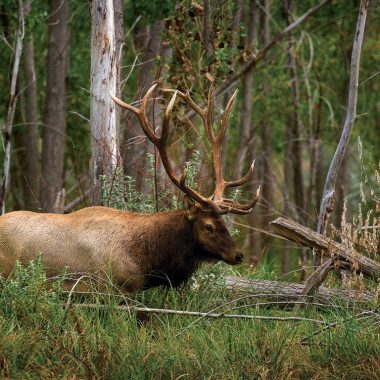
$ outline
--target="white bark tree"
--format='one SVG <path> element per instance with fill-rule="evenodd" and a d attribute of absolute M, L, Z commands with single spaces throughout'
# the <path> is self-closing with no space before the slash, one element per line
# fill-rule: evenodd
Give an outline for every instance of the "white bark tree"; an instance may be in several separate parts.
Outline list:
<path fill-rule="evenodd" d="M 18 0 L 18 15 L 19 23 L 17 33 L 15 51 L 15 55 L 12 73 L 10 91 L 10 97 L 6 121 L 2 131 L 3 133 L 3 139 L 5 147 L 4 170 L 2 184 L 0 190 L 0 213 L 5 214 L 5 208 L 6 194 L 9 184 L 11 154 L 11 138 L 14 115 L 16 107 L 17 99 L 16 88 L 21 56 L 23 47 L 24 29 L 24 6 L 22 0 Z"/>
<path fill-rule="evenodd" d="M 100 204 L 100 191 L 99 176 L 104 175 L 111 177 L 117 167 L 119 160 L 118 135 L 119 137 L 117 118 L 117 114 L 114 103 L 109 94 L 117 94 L 118 54 L 116 50 L 116 41 L 114 11 L 114 4 L 113 0 L 92 0 L 91 5 L 91 85 L 90 116 L 92 139 L 92 149 L 91 172 L 94 185 L 93 204 Z"/>

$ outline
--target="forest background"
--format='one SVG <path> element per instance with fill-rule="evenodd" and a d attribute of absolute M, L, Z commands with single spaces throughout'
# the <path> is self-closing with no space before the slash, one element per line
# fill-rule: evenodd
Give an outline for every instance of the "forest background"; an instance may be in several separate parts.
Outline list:
<path fill-rule="evenodd" d="M 215 101 L 217 112 L 222 111 L 235 88 L 239 89 L 224 146 L 224 165 L 227 178 L 240 178 L 255 157 L 254 179 L 238 196 L 246 200 L 261 185 L 261 200 L 250 216 L 231 219 L 230 224 L 246 254 L 248 263 L 253 266 L 259 262 L 285 273 L 311 262 L 311 255 L 271 235 L 269 222 L 281 214 L 315 230 L 326 174 L 341 133 L 346 108 L 351 52 L 360 1 L 328 1 L 290 33 L 280 34 L 293 22 L 319 4 L 315 1 L 230 1 L 180 2 L 168 0 L 158 2 L 115 0 L 114 4 L 119 97 L 129 102 L 141 99 L 153 82 L 158 82 L 160 88 L 176 88 L 189 91 L 199 103 L 205 100 L 210 85 L 217 87 Z M 17 100 L 11 137 L 11 167 L 5 207 L 6 211 L 22 209 L 45 212 L 67 212 L 95 203 L 137 211 L 152 212 L 176 207 L 181 197 L 169 182 L 160 164 L 159 156 L 143 136 L 135 116 L 123 111 L 117 111 L 117 171 L 92 175 L 91 156 L 94 152 L 94 138 L 91 134 L 90 96 L 91 70 L 91 18 L 88 2 L 54 0 L 25 2 L 22 56 L 16 90 Z M 335 208 L 330 220 L 339 231 L 343 213 L 347 220 L 360 209 L 364 216 L 370 206 L 364 194 L 375 187 L 375 173 L 380 158 L 380 96 L 379 5 L 374 1 L 370 6 L 361 58 L 357 114 L 349 146 L 339 172 Z M 211 158 L 200 119 L 188 115 L 184 103 L 176 106 L 170 141 L 170 154 L 179 173 L 185 162 L 190 162 L 194 171 L 192 184 L 206 192 L 212 185 Z M 1 25 L 0 111 L 1 124 L 5 124 L 9 107 L 9 96 L 19 23 L 17 1 L 2 0 L 0 17 Z M 159 97 L 149 113 L 158 129 L 161 121 L 160 109 L 167 104 L 167 99 Z M 101 189 L 97 195 L 96 182 L 100 177 Z M 3 133 L 3 148 L 8 136 Z M 2 148 L 0 156 L 2 162 L 5 154 Z"/>
<path fill-rule="evenodd" d="M 0 209 L 4 212 L 23 209 L 41 212 L 66 213 L 94 204 L 141 212 L 153 212 L 181 207 L 183 195 L 171 184 L 161 166 L 160 157 L 143 134 L 135 116 L 115 106 L 110 97 L 109 90 L 125 101 L 137 105 L 154 81 L 161 88 L 188 90 L 198 104 L 205 102 L 210 87 L 214 87 L 214 124 L 234 92 L 238 91 L 223 148 L 224 173 L 227 180 L 241 177 L 255 158 L 254 178 L 232 196 L 244 203 L 261 187 L 260 200 L 250 215 L 227 217 L 228 226 L 246 255 L 243 265 L 231 267 L 222 263 L 200 268 L 183 288 L 155 288 L 131 294 L 122 292 L 110 282 L 104 292 L 92 286 L 84 295 L 76 286 L 81 280 L 91 285 L 83 275 L 68 292 L 63 286 L 66 273 L 48 280 L 40 257 L 25 266 L 17 263 L 10 278 L 0 277 L 0 377 L 20 379 L 86 378 L 91 379 L 369 379 L 380 378 L 379 256 L 380 252 L 380 74 L 380 1 L 370 1 L 361 53 L 356 118 L 335 187 L 335 205 L 329 204 L 328 237 L 318 236 L 326 243 L 323 249 L 330 257 L 313 273 L 313 252 L 274 235 L 268 223 L 284 215 L 316 231 L 324 183 L 346 119 L 352 50 L 359 34 L 355 32 L 359 13 L 362 24 L 368 0 L 204 0 L 200 1 L 146 0 L 1 0 L 0 5 L 0 123 L 2 127 L 0 157 Z M 213 183 L 211 148 L 199 119 L 178 98 L 173 110 L 168 149 L 178 176 L 187 164 L 187 184 L 210 196 Z M 158 133 L 170 95 L 157 91 L 149 105 L 149 117 Z M 100 44 L 98 31 L 108 24 L 107 37 Z M 111 74 L 103 76 L 103 67 L 112 67 Z"/>

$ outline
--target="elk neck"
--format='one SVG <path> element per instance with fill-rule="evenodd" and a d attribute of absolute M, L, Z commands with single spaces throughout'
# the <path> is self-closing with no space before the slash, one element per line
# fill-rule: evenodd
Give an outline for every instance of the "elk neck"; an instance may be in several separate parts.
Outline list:
<path fill-rule="evenodd" d="M 142 266 L 144 273 L 148 273 L 146 287 L 148 288 L 164 284 L 168 285 L 177 286 L 185 282 L 194 272 L 198 267 L 201 261 L 202 251 L 197 244 L 193 230 L 193 224 L 186 217 L 184 209 L 175 211 L 163 212 L 151 215 L 145 219 L 146 223 L 144 227 L 144 236 L 140 241 L 144 246 L 145 255 L 141 259 L 140 265 Z"/>

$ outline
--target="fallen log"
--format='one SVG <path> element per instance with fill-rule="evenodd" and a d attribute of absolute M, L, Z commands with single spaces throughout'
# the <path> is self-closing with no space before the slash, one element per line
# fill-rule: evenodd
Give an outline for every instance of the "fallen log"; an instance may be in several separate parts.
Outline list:
<path fill-rule="evenodd" d="M 273 301 L 286 301 L 292 303 L 305 300 L 304 292 L 306 285 L 298 283 L 294 283 L 278 281 L 264 280 L 254 280 L 241 277 L 228 276 L 224 278 L 226 289 L 236 295 L 244 295 L 251 296 L 255 298 L 266 299 Z M 361 291 L 346 289 L 331 288 L 320 286 L 317 294 L 313 296 L 314 301 L 326 305 L 336 305 L 342 303 L 350 306 L 362 303 L 377 303 L 377 294 L 367 291 Z"/>
<path fill-rule="evenodd" d="M 337 242 L 332 239 L 317 233 L 311 229 L 303 226 L 288 218 L 280 217 L 270 223 L 274 232 L 283 237 L 304 246 L 319 250 L 324 254 L 329 257 L 336 255 L 338 260 L 340 260 L 342 265 L 346 267 L 346 262 L 350 270 L 354 272 L 361 272 L 364 276 L 375 279 L 380 279 L 380 263 L 365 256 L 356 251 Z"/>

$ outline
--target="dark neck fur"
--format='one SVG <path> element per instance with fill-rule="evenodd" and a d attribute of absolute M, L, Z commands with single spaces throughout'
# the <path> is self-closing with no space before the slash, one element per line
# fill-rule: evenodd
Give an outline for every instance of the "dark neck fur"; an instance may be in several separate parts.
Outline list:
<path fill-rule="evenodd" d="M 150 273 L 147 278 L 146 288 L 162 285 L 174 286 L 178 286 L 187 281 L 198 267 L 202 259 L 202 251 L 197 245 L 193 236 L 193 227 L 191 222 L 186 218 L 183 210 L 154 214 L 149 219 L 149 224 L 147 227 L 147 232 L 144 237 L 146 254 L 141 263 L 145 273 Z"/>

